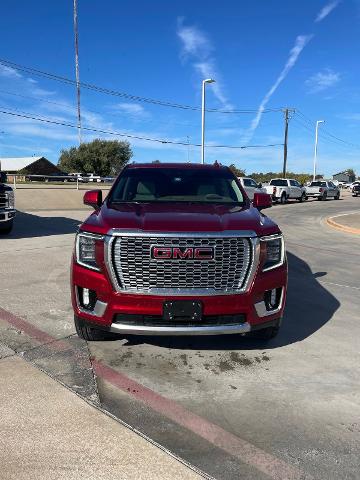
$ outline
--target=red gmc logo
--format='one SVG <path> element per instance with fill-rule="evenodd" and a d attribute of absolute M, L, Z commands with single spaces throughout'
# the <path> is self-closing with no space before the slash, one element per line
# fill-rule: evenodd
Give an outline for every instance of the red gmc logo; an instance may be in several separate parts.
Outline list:
<path fill-rule="evenodd" d="M 212 260 L 214 257 L 214 249 L 211 247 L 167 247 L 153 246 L 151 250 L 151 255 L 153 259 L 160 260 L 166 260 L 170 259 L 179 260 L 186 260 L 190 259 L 201 260 Z"/>

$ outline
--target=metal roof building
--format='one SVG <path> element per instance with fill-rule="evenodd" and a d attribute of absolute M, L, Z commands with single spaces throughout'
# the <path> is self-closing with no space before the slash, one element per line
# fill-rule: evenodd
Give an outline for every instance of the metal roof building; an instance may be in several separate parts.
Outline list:
<path fill-rule="evenodd" d="M 53 174 L 60 173 L 60 169 L 47 159 L 44 157 L 25 157 L 3 158 L 0 157 L 0 170 L 8 174 L 19 174 L 48 175 Z"/>

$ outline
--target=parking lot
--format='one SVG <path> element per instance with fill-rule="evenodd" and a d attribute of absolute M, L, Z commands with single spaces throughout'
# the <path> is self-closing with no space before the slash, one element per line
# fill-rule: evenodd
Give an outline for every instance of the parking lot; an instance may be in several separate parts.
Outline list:
<path fill-rule="evenodd" d="M 100 407 L 209 476 L 219 479 L 359 479 L 360 404 L 359 375 L 360 244 L 359 236 L 335 230 L 326 224 L 326 218 L 337 214 L 359 211 L 359 199 L 344 193 L 340 201 L 293 203 L 275 206 L 266 212 L 279 224 L 285 236 L 289 265 L 289 286 L 286 310 L 280 335 L 266 345 L 241 336 L 190 338 L 167 338 L 139 337 L 117 338 L 107 342 L 84 342 L 75 335 L 69 295 L 69 265 L 75 230 L 90 211 L 80 203 L 81 192 L 73 192 L 74 200 L 67 200 L 61 210 L 58 205 L 27 191 L 18 194 L 19 212 L 12 235 L 0 239 L 0 255 L 2 270 L 0 278 L 0 343 L 11 349 L 87 400 Z"/>

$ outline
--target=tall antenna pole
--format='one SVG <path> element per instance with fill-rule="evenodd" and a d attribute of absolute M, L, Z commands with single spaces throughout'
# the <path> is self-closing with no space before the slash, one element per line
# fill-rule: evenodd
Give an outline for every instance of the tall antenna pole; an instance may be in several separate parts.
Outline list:
<path fill-rule="evenodd" d="M 78 44 L 78 32 L 77 9 L 77 0 L 74 0 L 73 4 L 74 10 L 74 28 L 75 50 L 75 59 L 76 79 L 77 101 L 77 124 L 78 132 L 79 146 L 82 142 L 81 121 L 81 117 L 80 94 L 80 90 L 79 67 Z"/>
<path fill-rule="evenodd" d="M 187 137 L 187 162 L 190 163 L 190 138 L 188 134 Z"/>

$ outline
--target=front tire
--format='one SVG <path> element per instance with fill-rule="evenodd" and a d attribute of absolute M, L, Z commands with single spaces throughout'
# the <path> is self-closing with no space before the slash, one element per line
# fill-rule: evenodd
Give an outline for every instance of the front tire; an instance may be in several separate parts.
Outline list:
<path fill-rule="evenodd" d="M 340 192 L 335 196 L 335 200 L 339 200 L 340 198 Z"/>
<path fill-rule="evenodd" d="M 280 330 L 281 319 L 274 326 L 268 327 L 251 332 L 251 337 L 260 340 L 265 341 L 269 341 L 277 336 Z"/>
<path fill-rule="evenodd" d="M 298 198 L 299 203 L 301 203 L 306 200 L 306 197 L 304 193 L 303 193 L 299 199 Z"/>
<path fill-rule="evenodd" d="M 13 221 L 12 219 L 10 220 L 5 222 L 1 222 L 0 225 L 0 234 L 3 234 L 7 235 L 8 234 L 12 231 L 13 227 Z"/>
<path fill-rule="evenodd" d="M 109 332 L 104 331 L 98 328 L 90 326 L 87 322 L 78 317 L 79 316 L 74 315 L 74 322 L 76 331 L 78 336 L 82 339 L 88 341 L 103 341 L 108 340 L 114 338 L 114 335 Z"/>

